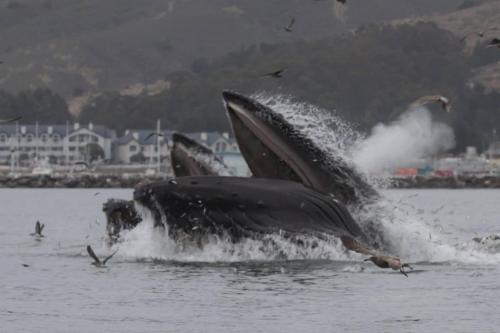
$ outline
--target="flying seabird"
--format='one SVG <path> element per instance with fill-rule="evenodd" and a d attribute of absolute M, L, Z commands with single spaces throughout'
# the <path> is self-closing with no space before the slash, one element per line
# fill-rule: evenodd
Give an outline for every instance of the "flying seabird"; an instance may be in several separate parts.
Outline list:
<path fill-rule="evenodd" d="M 43 229 L 45 226 L 44 224 L 40 224 L 39 220 L 38 222 L 37 220 L 35 227 L 35 232 L 30 234 L 31 236 L 44 237 L 45 237 L 42 233 Z"/>
<path fill-rule="evenodd" d="M 153 132 L 151 133 L 143 140 L 146 141 L 150 138 L 156 135 L 157 136 L 163 137 L 163 134 L 161 133 Z"/>
<path fill-rule="evenodd" d="M 3 124 L 15 122 L 23 118 L 21 117 L 23 116 L 19 116 L 9 119 L 0 119 L 0 124 Z"/>
<path fill-rule="evenodd" d="M 261 76 L 265 77 L 267 76 L 275 78 L 281 78 L 284 72 L 287 68 L 285 67 L 283 68 L 273 72 L 267 73 Z"/>
<path fill-rule="evenodd" d="M 447 112 L 451 112 L 451 105 L 449 99 L 443 96 L 439 95 L 430 95 L 428 96 L 424 96 L 418 99 L 409 106 L 411 106 L 415 107 L 416 106 L 421 106 L 425 105 L 429 103 L 438 102 L 440 103 L 442 108 Z"/>
<path fill-rule="evenodd" d="M 100 260 L 96 255 L 90 245 L 87 245 L 87 251 L 90 257 L 94 259 L 94 262 L 91 264 L 97 267 L 105 267 L 106 262 L 117 253 L 118 250 L 114 252 L 103 260 L 102 263 Z"/>
<path fill-rule="evenodd" d="M 494 38 L 494 39 L 490 41 L 490 43 L 486 46 L 489 47 L 499 47 L 500 49 L 500 39 L 498 38 Z"/>
<path fill-rule="evenodd" d="M 293 31 L 292 28 L 295 23 L 296 20 L 295 17 L 292 17 L 289 24 L 287 25 L 289 26 L 284 27 L 284 30 L 291 33 Z"/>
<path fill-rule="evenodd" d="M 409 264 L 405 263 L 401 263 L 400 258 L 395 257 L 382 254 L 374 250 L 369 248 L 353 239 L 345 236 L 341 236 L 341 239 L 344 246 L 353 251 L 366 255 L 370 255 L 370 258 L 365 259 L 364 261 L 371 261 L 377 266 L 381 268 L 391 268 L 394 270 L 399 270 L 404 276 L 408 277 L 404 269 L 406 267 L 413 269 Z"/>

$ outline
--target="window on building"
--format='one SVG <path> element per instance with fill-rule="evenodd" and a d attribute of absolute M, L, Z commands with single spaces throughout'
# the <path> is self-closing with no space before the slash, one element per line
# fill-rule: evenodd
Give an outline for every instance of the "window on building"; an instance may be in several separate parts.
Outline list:
<path fill-rule="evenodd" d="M 60 138 L 61 137 L 57 134 L 53 134 L 52 138 L 55 143 L 59 142 Z"/>
<path fill-rule="evenodd" d="M 134 152 L 137 151 L 137 146 L 133 145 L 131 145 L 130 147 L 129 145 L 129 150 L 130 152 Z"/>
<path fill-rule="evenodd" d="M 76 147 L 69 147 L 69 151 L 74 152 L 76 149 Z"/>
<path fill-rule="evenodd" d="M 2 133 L 1 135 L 0 133 L 0 143 L 5 143 L 7 140 L 7 135 Z"/>
<path fill-rule="evenodd" d="M 32 142 L 33 140 L 33 135 L 32 134 L 28 134 L 26 137 L 26 141 L 28 142 Z"/>
<path fill-rule="evenodd" d="M 91 137 L 91 141 L 94 142 L 98 142 L 99 140 L 99 138 L 97 136 L 93 135 Z"/>
<path fill-rule="evenodd" d="M 41 141 L 45 143 L 47 140 L 47 134 L 42 134 L 40 138 L 41 138 Z"/>
<path fill-rule="evenodd" d="M 71 136 L 69 139 L 70 142 L 75 142 L 77 137 L 78 136 Z"/>

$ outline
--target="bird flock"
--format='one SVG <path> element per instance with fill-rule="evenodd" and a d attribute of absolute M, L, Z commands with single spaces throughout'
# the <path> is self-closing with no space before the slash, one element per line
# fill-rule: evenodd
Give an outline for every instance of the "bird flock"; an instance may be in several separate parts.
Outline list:
<path fill-rule="evenodd" d="M 86 249 L 89 256 L 94 260 L 91 264 L 97 267 L 102 268 L 106 267 L 106 263 L 118 252 L 118 250 L 114 251 L 111 255 L 107 256 L 104 260 L 100 260 L 98 256 L 95 253 L 90 245 L 87 245 Z M 29 234 L 32 236 L 37 240 L 39 241 L 46 236 L 42 234 L 45 224 L 41 224 L 38 220 L 35 225 L 35 232 Z M 22 267 L 30 267 L 30 265 L 22 263 Z"/>

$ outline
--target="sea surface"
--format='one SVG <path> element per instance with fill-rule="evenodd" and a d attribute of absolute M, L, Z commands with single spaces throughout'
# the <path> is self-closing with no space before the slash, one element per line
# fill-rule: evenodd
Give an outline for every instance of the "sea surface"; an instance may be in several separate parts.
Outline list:
<path fill-rule="evenodd" d="M 102 204 L 108 198 L 131 198 L 133 190 L 41 189 L 1 189 L 0 232 L 0 332 L 344 332 L 500 332 L 500 245 L 493 241 L 479 244 L 471 239 L 500 232 L 500 190 L 385 190 L 388 234 L 398 246 L 398 254 L 415 268 L 407 278 L 396 271 L 380 269 L 363 260 L 363 256 L 347 254 L 336 245 L 323 244 L 310 250 L 298 250 L 291 244 L 282 244 L 276 255 L 251 240 L 237 248 L 215 242 L 202 251 L 176 246 L 146 227 L 126 234 L 124 243 L 109 248 L 104 240 L 105 226 Z M 88 243 L 101 257 L 118 250 L 105 269 L 93 267 L 85 249 Z M 46 225 L 42 240 L 31 237 L 37 219 Z"/>

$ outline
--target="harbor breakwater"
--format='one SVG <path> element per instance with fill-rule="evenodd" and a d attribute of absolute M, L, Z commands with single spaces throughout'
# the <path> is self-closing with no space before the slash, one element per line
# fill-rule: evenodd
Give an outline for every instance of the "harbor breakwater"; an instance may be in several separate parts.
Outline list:
<path fill-rule="evenodd" d="M 0 176 L 0 188 L 132 188 L 140 183 L 157 181 L 166 179 L 166 177 L 135 175 L 126 177 L 115 175 L 83 175 L 61 176 L 35 175 L 16 176 L 15 177 L 5 176 Z M 448 177 L 417 177 L 394 178 L 390 182 L 390 188 L 411 188 L 420 189 L 445 188 L 449 189 L 472 188 L 500 188 L 500 177 L 474 177 L 470 176 Z"/>
<path fill-rule="evenodd" d="M 0 188 L 133 188 L 139 183 L 156 181 L 165 179 L 164 177 L 144 176 L 136 175 L 127 177 L 106 175 L 106 176 L 87 175 L 69 176 L 27 175 L 25 176 L 12 177 L 4 176 L 0 176 Z"/>

